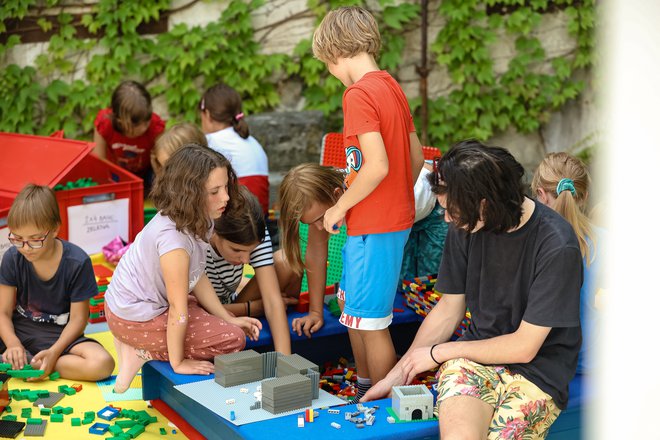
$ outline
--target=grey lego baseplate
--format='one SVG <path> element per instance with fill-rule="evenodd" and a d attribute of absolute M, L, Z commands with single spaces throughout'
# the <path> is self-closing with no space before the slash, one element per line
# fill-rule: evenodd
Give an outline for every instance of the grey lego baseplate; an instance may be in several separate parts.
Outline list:
<path fill-rule="evenodd" d="M 56 405 L 59 401 L 63 399 L 65 395 L 64 393 L 54 392 L 50 392 L 49 397 L 40 398 L 36 400 L 33 404 L 34 407 L 38 407 L 41 403 L 45 408 L 51 408 Z"/>
<path fill-rule="evenodd" d="M 216 383 L 213 378 L 208 380 L 179 385 L 173 387 L 188 397 L 206 407 L 211 411 L 238 426 L 243 424 L 266 420 L 293 414 L 298 414 L 308 408 L 316 409 L 347 404 L 344 400 L 330 394 L 323 390 L 319 390 L 319 398 L 312 400 L 311 406 L 277 414 L 273 414 L 262 408 L 250 410 L 250 407 L 258 400 L 254 395 L 257 390 L 257 386 L 261 385 L 261 381 L 253 382 L 226 388 Z M 235 411 L 235 420 L 230 420 L 230 411 Z M 240 393 L 241 388 L 248 388 L 248 393 Z M 227 404 L 226 401 L 231 399 L 235 401 L 231 404 Z"/>
<path fill-rule="evenodd" d="M 48 422 L 46 420 L 42 420 L 42 423 L 39 425 L 27 424 L 24 431 L 24 436 L 44 436 L 45 434 L 45 430 Z"/>

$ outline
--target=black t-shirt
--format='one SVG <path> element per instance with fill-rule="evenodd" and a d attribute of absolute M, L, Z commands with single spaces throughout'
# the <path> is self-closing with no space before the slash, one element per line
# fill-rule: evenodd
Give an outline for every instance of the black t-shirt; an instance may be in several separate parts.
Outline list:
<path fill-rule="evenodd" d="M 535 209 L 529 221 L 522 228 L 510 233 L 477 232 L 469 234 L 450 225 L 435 289 L 444 294 L 465 294 L 466 304 L 471 313 L 472 320 L 461 340 L 482 340 L 515 332 L 523 320 L 531 324 L 553 328 L 535 357 L 529 364 L 507 364 L 511 372 L 521 374 L 551 396 L 559 408 L 565 408 L 568 398 L 568 384 L 575 374 L 579 349 L 581 344 L 581 331 L 579 317 L 580 289 L 582 282 L 582 260 L 577 239 L 571 225 L 550 208 L 535 202 Z"/>
<path fill-rule="evenodd" d="M 57 316 L 69 313 L 71 303 L 86 300 L 98 294 L 98 289 L 90 258 L 81 248 L 65 240 L 60 240 L 63 246 L 62 257 L 55 275 L 51 279 L 44 281 L 40 279 L 36 273 L 32 264 L 12 245 L 4 255 L 0 267 L 0 284 L 16 287 L 16 298 L 17 310 L 21 315 L 38 322 L 53 322 Z M 22 310 L 18 310 L 19 305 Z"/>

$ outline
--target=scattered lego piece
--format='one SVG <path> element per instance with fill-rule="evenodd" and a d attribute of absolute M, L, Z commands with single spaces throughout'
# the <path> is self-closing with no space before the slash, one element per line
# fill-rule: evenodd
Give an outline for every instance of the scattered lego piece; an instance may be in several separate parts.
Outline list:
<path fill-rule="evenodd" d="M 102 419 L 109 421 L 110 421 L 115 418 L 119 415 L 120 411 L 115 408 L 108 406 L 106 406 L 97 412 L 97 416 Z"/>
<path fill-rule="evenodd" d="M 126 433 L 127 434 L 132 438 L 134 438 L 138 436 L 144 432 L 145 430 L 145 426 L 140 424 L 135 424 L 134 426 L 129 429 Z"/>
<path fill-rule="evenodd" d="M 226 405 L 234 404 L 235 403 L 235 399 L 227 399 L 225 403 L 226 403 Z"/>
<path fill-rule="evenodd" d="M 123 434 L 123 429 L 120 427 L 116 425 L 111 425 L 109 428 L 109 433 L 110 431 L 113 435 L 122 434 Z M 162 427 L 161 430 L 163 429 Z"/>
<path fill-rule="evenodd" d="M 56 380 L 60 378 L 60 376 L 59 372 L 55 371 L 49 375 L 49 379 L 52 381 Z"/>
<path fill-rule="evenodd" d="M 231 412 L 230 410 L 230 420 L 233 421 L 236 419 L 235 413 L 236 412 L 232 410 Z"/>
<path fill-rule="evenodd" d="M 395 421 L 394 417 L 390 416 L 388 416 L 386 420 L 387 420 L 387 422 L 391 424 L 395 423 Z"/>
<path fill-rule="evenodd" d="M 59 406 L 56 406 L 52 408 L 52 413 L 55 414 L 62 414 L 63 410 L 63 407 Z"/>
<path fill-rule="evenodd" d="M 81 385 L 83 384 L 75 383 L 72 386 L 70 386 L 78 392 L 82 391 L 83 386 Z"/>
<path fill-rule="evenodd" d="M 357 423 L 356 426 L 356 428 L 360 428 L 360 429 L 364 428 L 364 424 L 360 423 Z"/>
<path fill-rule="evenodd" d="M 336 429 L 340 429 L 341 427 L 341 425 L 335 422 L 331 422 L 331 424 L 330 425 Z"/>
<path fill-rule="evenodd" d="M 27 420 L 27 424 L 30 425 L 40 425 L 43 420 L 40 418 L 28 418 Z"/>
<path fill-rule="evenodd" d="M 50 417 L 50 421 L 52 422 L 56 422 L 60 423 L 63 422 L 63 416 L 60 412 L 60 414 L 51 414 Z"/>
<path fill-rule="evenodd" d="M 41 397 L 35 401 L 34 400 L 33 406 L 37 406 L 42 405 L 47 408 L 51 408 L 55 406 L 65 395 L 65 393 L 53 392 L 48 395 L 44 397 Z"/>
<path fill-rule="evenodd" d="M 246 394 L 249 392 L 248 388 L 240 388 L 240 392 Z"/>
<path fill-rule="evenodd" d="M 62 410 L 62 414 L 69 415 L 73 413 L 73 408 L 71 407 L 64 407 Z"/>
<path fill-rule="evenodd" d="M 315 413 L 313 409 L 306 409 L 305 412 L 305 421 L 308 422 L 314 422 Z"/>
<path fill-rule="evenodd" d="M 326 411 L 330 414 L 340 414 L 340 410 L 336 409 L 329 409 Z"/>
<path fill-rule="evenodd" d="M 49 416 L 51 413 L 51 409 L 49 408 L 42 408 L 44 407 L 40 408 L 40 415 L 47 416 Z"/>
<path fill-rule="evenodd" d="M 167 433 L 166 429 L 161 427 L 159 430 L 161 436 L 162 435 L 167 435 Z"/>
<path fill-rule="evenodd" d="M 47 425 L 47 421 L 46 420 L 42 420 L 40 424 L 36 425 L 37 424 L 28 424 L 25 428 L 24 432 L 24 436 L 44 436 L 45 434 L 45 430 Z"/>
<path fill-rule="evenodd" d="M 299 415 L 297 420 L 297 424 L 298 428 L 303 428 L 305 423 L 304 417 L 301 415 Z"/>
<path fill-rule="evenodd" d="M 14 438 L 22 431 L 25 426 L 25 423 L 11 420 L 6 420 L 4 419 L 0 421 L 0 437 L 9 438 Z"/>
<path fill-rule="evenodd" d="M 101 435 L 105 434 L 108 430 L 110 426 L 110 425 L 104 423 L 98 422 L 90 426 L 88 430 L 90 434 Z"/>
<path fill-rule="evenodd" d="M 81 419 L 79 418 L 70 418 L 71 426 L 81 426 Z"/>

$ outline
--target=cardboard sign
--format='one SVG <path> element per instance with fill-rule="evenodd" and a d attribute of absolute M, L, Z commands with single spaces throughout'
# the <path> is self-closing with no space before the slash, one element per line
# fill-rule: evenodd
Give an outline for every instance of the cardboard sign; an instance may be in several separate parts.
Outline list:
<path fill-rule="evenodd" d="M 129 198 L 67 207 L 68 219 L 68 237 L 69 241 L 79 246 L 89 254 L 101 252 L 102 248 L 118 235 L 127 242 L 129 231 Z"/>

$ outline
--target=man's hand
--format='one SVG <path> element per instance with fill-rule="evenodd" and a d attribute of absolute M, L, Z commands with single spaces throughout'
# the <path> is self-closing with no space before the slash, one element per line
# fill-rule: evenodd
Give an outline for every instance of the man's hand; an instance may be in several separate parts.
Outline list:
<path fill-rule="evenodd" d="M 388 375 L 370 388 L 367 392 L 360 400 L 360 402 L 365 402 L 385 398 L 390 396 L 392 387 L 395 386 L 404 385 L 404 381 L 398 364 L 394 369 L 392 369 Z"/>
<path fill-rule="evenodd" d="M 16 346 L 8 347 L 4 353 L 3 358 L 4 362 L 12 364 L 12 369 L 18 370 L 22 369 L 25 364 L 27 364 L 27 356 L 25 348 L 21 344 Z"/>
<path fill-rule="evenodd" d="M 438 365 L 431 357 L 430 351 L 432 346 L 422 346 L 410 351 L 402 362 L 402 377 L 405 384 L 409 384 L 412 382 L 416 375 L 422 372 L 431 370 L 437 367 Z M 440 351 L 441 345 L 436 346 L 436 353 Z M 434 354 L 435 359 L 440 361 L 440 356 Z"/>
<path fill-rule="evenodd" d="M 324 324 L 323 315 L 315 313 L 310 313 L 307 315 L 299 318 L 295 318 L 292 322 L 292 330 L 297 333 L 298 336 L 302 336 L 302 332 L 309 338 L 311 338 L 312 334 L 318 331 Z"/>

